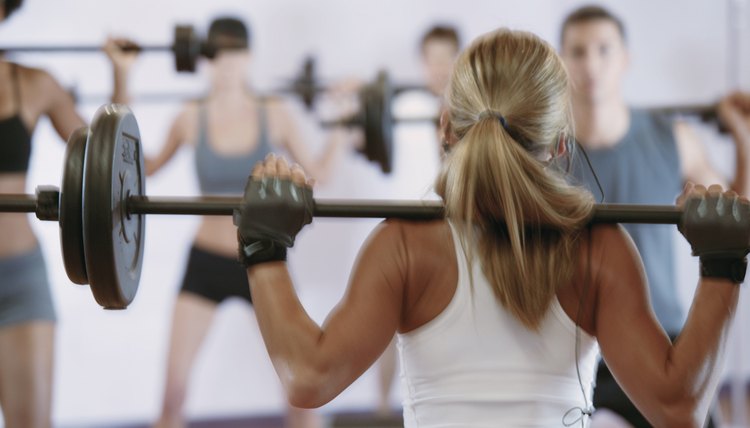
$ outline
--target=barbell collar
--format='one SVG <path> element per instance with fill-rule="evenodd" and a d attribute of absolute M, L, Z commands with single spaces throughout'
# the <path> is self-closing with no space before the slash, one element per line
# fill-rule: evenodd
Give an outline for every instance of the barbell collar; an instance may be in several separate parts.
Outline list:
<path fill-rule="evenodd" d="M 39 186 L 36 191 L 36 195 L 22 194 L 0 194 L 0 213 L 34 213 L 39 220 L 50 221 L 57 221 L 59 218 L 59 201 L 60 193 L 59 188 L 52 186 Z"/>
<path fill-rule="evenodd" d="M 38 219 L 44 221 L 59 221 L 60 189 L 55 186 L 46 185 L 44 186 L 38 186 L 36 190 L 36 205 L 35 214 Z"/>

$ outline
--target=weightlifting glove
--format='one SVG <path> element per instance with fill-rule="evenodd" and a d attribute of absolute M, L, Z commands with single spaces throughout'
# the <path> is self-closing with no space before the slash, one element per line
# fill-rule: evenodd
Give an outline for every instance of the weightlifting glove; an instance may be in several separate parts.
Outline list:
<path fill-rule="evenodd" d="M 689 198 L 685 204 L 679 230 L 691 245 L 693 255 L 700 258 L 700 272 L 702 277 L 724 278 L 736 283 L 740 283 L 744 281 L 747 265 L 747 256 L 750 245 L 750 204 L 740 200 L 737 196 L 717 195 L 706 195 Z"/>
<path fill-rule="evenodd" d="M 297 234 L 304 226 L 312 221 L 314 201 L 311 188 L 304 186 L 300 186 L 287 179 L 272 177 L 257 179 L 251 177 L 246 186 L 241 207 L 233 212 L 233 222 L 238 227 L 239 259 L 247 267 L 270 261 L 285 261 L 287 249 L 293 246 Z"/>

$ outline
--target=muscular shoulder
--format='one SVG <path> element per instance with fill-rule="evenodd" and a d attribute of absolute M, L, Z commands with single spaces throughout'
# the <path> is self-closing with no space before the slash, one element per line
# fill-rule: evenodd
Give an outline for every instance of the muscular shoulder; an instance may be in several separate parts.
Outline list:
<path fill-rule="evenodd" d="M 178 120 L 197 122 L 200 110 L 200 106 L 202 101 L 197 99 L 195 100 L 190 100 L 184 103 L 177 117 Z"/>
<path fill-rule="evenodd" d="M 602 257 L 612 258 L 612 252 L 627 252 L 636 251 L 633 243 L 627 231 L 620 224 L 596 224 L 590 227 L 590 242 L 592 254 Z"/>
<path fill-rule="evenodd" d="M 201 101 L 199 100 L 191 100 L 183 104 L 182 108 L 175 118 L 172 125 L 173 130 L 179 133 L 179 141 L 192 144 L 197 136 Z"/>
<path fill-rule="evenodd" d="M 419 221 L 415 221 L 396 219 L 388 219 L 381 223 L 378 228 L 380 234 L 389 239 L 397 239 L 407 245 L 414 247 L 428 247 L 436 243 L 444 244 L 445 239 L 450 239 L 450 229 L 446 220 Z"/>
<path fill-rule="evenodd" d="M 642 263 L 637 249 L 629 234 L 621 225 L 607 224 L 609 225 L 596 225 L 592 227 L 590 245 L 591 245 L 590 260 L 594 276 L 603 288 L 620 282 L 623 278 L 642 275 Z"/>
<path fill-rule="evenodd" d="M 45 86 L 49 87 L 51 85 L 59 86 L 56 79 L 47 71 L 37 68 L 29 67 L 21 65 L 17 65 L 20 78 L 26 83 L 35 87 L 44 88 Z"/>
<path fill-rule="evenodd" d="M 448 224 L 445 220 L 425 221 L 413 221 L 394 219 L 388 219 L 379 224 L 368 239 L 368 245 L 390 253 L 405 267 L 413 268 L 420 265 L 428 264 L 440 254 L 446 252 L 446 248 L 453 252 L 451 234 Z"/>
<path fill-rule="evenodd" d="M 277 96 L 267 96 L 262 99 L 261 102 L 267 112 L 269 119 L 278 123 L 283 123 L 290 120 L 290 112 L 289 107 L 285 100 Z"/>
<path fill-rule="evenodd" d="M 18 68 L 21 91 L 24 102 L 32 102 L 40 107 L 40 110 L 44 111 L 46 107 L 54 103 L 57 97 L 65 93 L 62 87 L 56 79 L 48 72 L 41 69 L 28 67 L 19 65 Z"/>
<path fill-rule="evenodd" d="M 401 252 L 410 284 L 418 288 L 431 282 L 435 278 L 440 278 L 455 271 L 456 254 L 450 227 L 446 220 L 423 221 L 389 220 L 384 222 L 388 234 L 399 243 Z"/>
<path fill-rule="evenodd" d="M 581 232 L 575 276 L 572 281 L 558 289 L 558 297 L 564 309 L 571 319 L 578 319 L 579 325 L 590 334 L 595 335 L 596 329 L 596 310 L 603 288 L 617 286 L 623 269 L 627 271 L 632 269 L 626 267 L 633 265 L 632 261 L 637 253 L 628 234 L 622 226 L 614 224 L 596 224 Z M 586 310 L 582 313 L 578 313 L 582 303 Z"/>
<path fill-rule="evenodd" d="M 380 234 L 398 245 L 391 246 L 396 250 L 404 286 L 402 290 L 404 312 L 400 331 L 405 332 L 410 331 L 430 321 L 447 307 L 454 293 L 458 279 L 458 266 L 450 228 L 446 220 L 420 221 L 388 220 L 381 225 Z"/>

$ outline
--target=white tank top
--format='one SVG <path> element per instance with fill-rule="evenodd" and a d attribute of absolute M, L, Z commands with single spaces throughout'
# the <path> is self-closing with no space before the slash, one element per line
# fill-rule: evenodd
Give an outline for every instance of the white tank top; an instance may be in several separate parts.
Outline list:
<path fill-rule="evenodd" d="M 471 286 L 467 263 L 457 233 L 451 225 L 458 265 L 458 282 L 454 296 L 443 312 L 426 324 L 408 333 L 398 335 L 402 382 L 404 386 L 404 427 L 564 427 L 564 423 L 577 420 L 586 406 L 576 370 L 576 331 L 579 330 L 579 370 L 587 404 L 591 407 L 594 378 L 599 351 L 596 340 L 574 324 L 555 297 L 537 332 L 529 330 L 499 303 L 485 278 L 478 260 L 473 262 L 473 291 Z M 579 421 L 571 426 L 589 425 Z"/>

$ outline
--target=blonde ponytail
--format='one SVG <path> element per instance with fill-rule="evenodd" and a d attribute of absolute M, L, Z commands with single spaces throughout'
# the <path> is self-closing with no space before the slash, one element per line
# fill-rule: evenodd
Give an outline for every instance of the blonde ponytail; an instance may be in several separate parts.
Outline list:
<path fill-rule="evenodd" d="M 458 141 L 436 183 L 436 190 L 444 199 L 447 215 L 458 229 L 468 258 L 472 259 L 478 254 L 485 274 L 500 302 L 526 326 L 537 328 L 559 286 L 572 278 L 579 231 L 589 218 L 594 200 L 586 191 L 568 185 L 562 176 L 546 167 L 540 158 L 553 151 L 561 133 L 569 128 L 569 109 L 565 71 L 552 48 L 532 34 L 499 30 L 475 42 L 458 60 L 449 91 L 448 104 L 452 129 Z"/>

